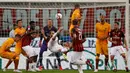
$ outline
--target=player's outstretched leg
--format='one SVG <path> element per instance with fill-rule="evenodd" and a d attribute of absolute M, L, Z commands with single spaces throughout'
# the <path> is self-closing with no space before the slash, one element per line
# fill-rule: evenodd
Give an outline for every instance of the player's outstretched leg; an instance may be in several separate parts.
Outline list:
<path fill-rule="evenodd" d="M 125 53 L 121 54 L 123 58 L 124 59 L 126 72 L 129 72 L 127 61 Z"/>
<path fill-rule="evenodd" d="M 83 65 L 77 65 L 77 66 L 79 73 L 83 73 L 82 66 Z"/>

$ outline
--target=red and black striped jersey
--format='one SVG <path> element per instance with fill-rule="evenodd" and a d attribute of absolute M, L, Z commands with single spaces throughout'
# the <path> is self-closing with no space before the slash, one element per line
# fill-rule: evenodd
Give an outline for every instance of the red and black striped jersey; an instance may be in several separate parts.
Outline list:
<path fill-rule="evenodd" d="M 83 47 L 83 43 L 82 34 L 82 30 L 78 28 L 73 28 L 72 31 L 72 44 L 74 51 L 80 52 L 84 50 Z"/>
<path fill-rule="evenodd" d="M 126 37 L 125 36 L 124 33 L 120 30 L 113 30 L 110 32 L 110 36 L 112 39 L 112 41 L 116 41 L 118 43 L 114 44 L 116 43 L 112 43 L 112 46 L 117 46 L 122 45 L 122 38 Z"/>

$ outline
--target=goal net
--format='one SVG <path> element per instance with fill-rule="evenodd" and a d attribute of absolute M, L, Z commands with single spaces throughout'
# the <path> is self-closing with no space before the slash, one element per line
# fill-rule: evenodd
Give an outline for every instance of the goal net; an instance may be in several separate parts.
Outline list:
<path fill-rule="evenodd" d="M 126 21 L 126 3 L 124 2 L 97 2 L 99 3 L 91 2 L 77 2 L 79 3 L 74 2 L 68 3 L 70 2 L 46 2 L 48 3 L 44 2 L 1 2 L 0 5 L 0 37 L 8 37 L 9 35 L 9 33 L 18 19 L 22 19 L 24 28 L 25 26 L 26 28 L 30 21 L 35 21 L 37 26 L 43 26 L 47 25 L 47 19 L 52 19 L 53 21 L 53 25 L 56 27 L 58 27 L 58 22 L 56 18 L 55 19 L 55 14 L 59 11 L 60 11 L 63 17 L 61 21 L 64 28 L 64 31 L 62 35 L 66 36 L 67 34 L 68 36 L 69 21 L 71 20 L 69 20 L 73 11 L 74 7 L 75 4 L 79 4 L 81 9 L 82 19 L 80 24 L 80 28 L 84 30 L 83 31 L 86 37 L 93 38 L 95 37 L 95 25 L 99 20 L 100 22 L 100 15 L 104 15 L 105 17 L 106 22 L 110 23 L 112 28 L 113 28 L 114 21 L 115 22 L 119 22 L 120 26 L 120 28 L 124 33 L 125 31 L 125 23 L 127 26 Z M 67 39 L 62 39 L 65 40 Z"/>
<path fill-rule="evenodd" d="M 0 3 L 0 28 L 1 26 L 0 32 L 0 36 L 3 37 L 8 37 L 9 31 L 13 28 L 13 24 L 16 24 L 16 20 L 21 19 L 23 20 L 23 26 L 26 28 L 30 21 L 35 21 L 37 26 L 45 26 L 47 23 L 47 19 L 53 19 L 53 24 L 56 28 L 58 25 L 56 17 L 55 19 L 55 15 L 59 10 L 63 16 L 62 20 L 62 24 L 65 30 L 64 31 L 68 32 L 69 24 L 69 18 L 70 18 L 73 11 L 74 7 L 75 4 L 79 4 L 82 12 L 82 18 L 80 26 L 81 29 L 83 29 L 85 36 L 90 37 L 95 37 L 94 30 L 95 32 L 95 26 L 96 22 L 100 21 L 100 15 L 104 15 L 107 22 L 111 24 L 111 27 L 113 27 L 114 22 L 119 22 L 121 30 L 125 32 L 125 11 L 126 7 L 125 3 L 110 3 L 102 3 L 104 2 L 96 3 L 86 3 L 88 2 L 80 3 L 59 3 L 61 2 L 53 3 L 54 2 L 48 3 L 38 3 L 30 2 L 32 3 L 20 2 L 14 2 L 16 3 L 10 2 L 3 2 L 5 3 Z M 66 35 L 65 32 L 64 34 Z"/>

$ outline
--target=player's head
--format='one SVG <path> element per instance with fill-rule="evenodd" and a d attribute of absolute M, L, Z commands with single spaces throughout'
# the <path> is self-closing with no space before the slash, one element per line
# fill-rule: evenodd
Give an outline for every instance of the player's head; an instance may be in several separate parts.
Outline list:
<path fill-rule="evenodd" d="M 53 24 L 53 20 L 52 19 L 48 19 L 47 23 L 50 28 Z"/>
<path fill-rule="evenodd" d="M 119 29 L 119 24 L 120 23 L 116 22 L 114 24 L 114 29 Z"/>
<path fill-rule="evenodd" d="M 21 38 L 21 35 L 17 34 L 16 34 L 14 40 L 16 41 L 14 42 L 18 42 Z"/>
<path fill-rule="evenodd" d="M 35 30 L 35 22 L 34 21 L 30 21 L 29 23 L 30 27 L 30 30 Z"/>
<path fill-rule="evenodd" d="M 105 20 L 105 18 L 102 14 L 100 17 L 101 22 L 104 22 Z"/>
<path fill-rule="evenodd" d="M 78 20 L 76 19 L 74 19 L 73 22 L 74 27 L 78 27 Z"/>
<path fill-rule="evenodd" d="M 18 27 L 22 27 L 22 20 L 20 19 L 21 20 L 17 20 L 17 22 L 16 22 Z"/>
<path fill-rule="evenodd" d="M 79 4 L 75 4 L 75 8 L 80 8 L 80 5 Z"/>
<path fill-rule="evenodd" d="M 54 35 L 55 31 L 50 31 L 50 38 Z"/>

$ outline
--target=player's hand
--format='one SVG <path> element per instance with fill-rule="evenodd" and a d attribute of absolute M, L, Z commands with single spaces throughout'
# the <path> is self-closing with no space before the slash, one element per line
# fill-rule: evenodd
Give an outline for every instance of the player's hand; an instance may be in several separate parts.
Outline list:
<path fill-rule="evenodd" d="M 42 35 L 44 32 L 44 30 L 42 28 L 41 31 Z"/>

